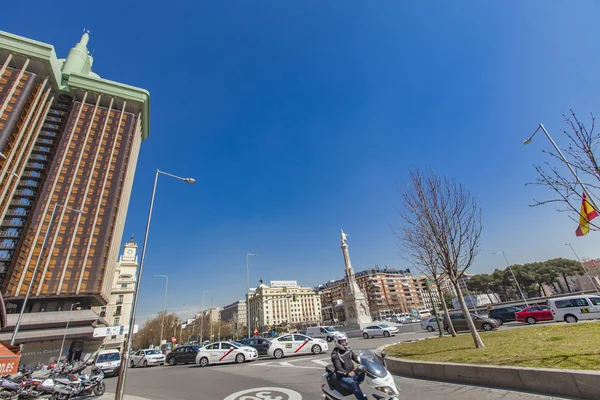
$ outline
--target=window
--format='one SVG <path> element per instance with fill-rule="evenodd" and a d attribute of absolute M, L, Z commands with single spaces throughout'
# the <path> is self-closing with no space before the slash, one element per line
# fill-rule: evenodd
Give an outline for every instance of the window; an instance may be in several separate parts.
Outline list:
<path fill-rule="evenodd" d="M 589 299 L 592 304 L 592 305 L 596 306 L 600 305 L 600 297 L 590 297 Z"/>
<path fill-rule="evenodd" d="M 216 343 L 206 346 L 206 349 L 209 350 L 218 350 L 219 348 L 219 343 Z"/>
<path fill-rule="evenodd" d="M 229 343 L 221 343 L 221 349 L 229 350 L 230 349 L 234 349 L 237 348 L 233 345 Z"/>
<path fill-rule="evenodd" d="M 295 334 L 294 336 L 294 340 L 297 341 L 308 341 L 309 339 L 308 337 L 301 335 Z"/>
<path fill-rule="evenodd" d="M 120 324 L 120 319 L 121 318 L 118 317 L 114 318 L 113 325 L 114 326 L 119 326 Z"/>
<path fill-rule="evenodd" d="M 115 315 L 121 315 L 121 310 L 122 306 L 117 306 L 116 308 Z"/>
<path fill-rule="evenodd" d="M 40 312 L 45 312 L 47 308 L 47 304 L 46 303 L 42 303 L 40 307 Z"/>
<path fill-rule="evenodd" d="M 106 316 L 106 307 L 101 307 L 100 314 L 99 316 L 103 318 Z"/>
<path fill-rule="evenodd" d="M 557 300 L 555 304 L 558 309 L 563 308 L 580 307 L 587 306 L 589 305 L 586 299 L 584 298 L 575 298 L 577 299 Z"/>
<path fill-rule="evenodd" d="M 288 336 L 284 336 L 278 339 L 279 342 L 289 342 L 293 341 L 293 339 L 291 335 L 286 335 Z"/>
<path fill-rule="evenodd" d="M 123 295 L 119 295 L 117 299 L 116 304 L 122 304 L 123 302 L 124 297 Z"/>
<path fill-rule="evenodd" d="M 126 289 L 128 286 L 128 284 L 122 284 L 120 285 L 121 289 Z"/>

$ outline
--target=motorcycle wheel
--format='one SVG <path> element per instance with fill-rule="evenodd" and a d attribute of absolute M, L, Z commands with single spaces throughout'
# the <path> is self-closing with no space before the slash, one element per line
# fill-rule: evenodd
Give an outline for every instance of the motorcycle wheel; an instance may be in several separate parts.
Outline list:
<path fill-rule="evenodd" d="M 100 382 L 94 389 L 94 391 L 93 391 L 95 396 L 101 396 L 105 393 L 106 387 L 104 382 Z"/>

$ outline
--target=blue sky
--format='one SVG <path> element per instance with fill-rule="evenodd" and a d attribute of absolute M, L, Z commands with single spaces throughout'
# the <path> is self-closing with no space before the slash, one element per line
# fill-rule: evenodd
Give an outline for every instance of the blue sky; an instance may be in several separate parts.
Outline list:
<path fill-rule="evenodd" d="M 533 164 L 544 160 L 541 150 L 549 147 L 542 135 L 526 148 L 523 143 L 541 121 L 565 145 L 557 130 L 565 127 L 562 116 L 571 107 L 581 115 L 598 111 L 600 56 L 598 49 L 600 7 L 592 2 L 444 2 L 274 1 L 211 2 L 63 2 L 59 8 L 46 1 L 13 2 L 3 5 L 4 18 L 0 29 L 55 45 L 60 58 L 79 40 L 83 27 L 91 30 L 90 50 L 94 50 L 94 71 L 102 77 L 146 88 L 151 92 L 151 134 L 142 146 L 123 240 L 133 233 L 142 240 L 155 168 L 198 179 L 192 187 L 170 178 L 160 177 L 137 315 L 143 318 L 162 308 L 163 281 L 151 276 L 162 272 L 170 275 L 168 309 L 192 311 L 200 307 L 202 290 L 209 290 L 216 306 L 242 298 L 245 291 L 245 252 L 261 254 L 251 260 L 251 287 L 259 280 L 295 279 L 308 287 L 344 276 L 339 229 L 347 230 L 353 266 L 357 271 L 371 266 L 410 267 L 400 256 L 389 226 L 399 224 L 397 185 L 407 182 L 407 166 L 431 167 L 435 172 L 457 178 L 473 192 L 485 215 L 481 252 L 471 270 L 485 273 L 504 266 L 504 260 L 492 252 L 504 249 L 511 264 L 571 256 L 564 244 L 570 241 L 582 257 L 598 257 L 596 233 L 576 239 L 574 222 L 551 207 L 530 208 L 534 198 L 546 198 L 551 192 L 524 184 L 535 179 Z"/>

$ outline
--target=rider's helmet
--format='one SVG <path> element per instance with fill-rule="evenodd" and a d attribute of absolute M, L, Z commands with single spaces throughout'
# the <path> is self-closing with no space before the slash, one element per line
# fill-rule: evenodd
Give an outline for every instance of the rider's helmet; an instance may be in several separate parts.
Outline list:
<path fill-rule="evenodd" d="M 350 348 L 348 346 L 347 339 L 344 337 L 339 337 L 335 339 L 335 347 L 341 351 L 345 352 L 346 351 Z"/>

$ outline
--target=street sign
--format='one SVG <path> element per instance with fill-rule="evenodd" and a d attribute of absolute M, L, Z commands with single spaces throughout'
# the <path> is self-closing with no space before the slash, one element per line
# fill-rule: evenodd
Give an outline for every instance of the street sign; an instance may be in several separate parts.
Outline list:
<path fill-rule="evenodd" d="M 171 340 L 172 343 L 176 343 L 177 341 L 176 337 L 172 337 Z"/>
<path fill-rule="evenodd" d="M 128 324 L 124 326 L 115 326 L 109 327 L 95 328 L 93 333 L 93 337 L 101 337 L 121 335 L 127 334 L 129 328 Z M 134 327 L 134 333 L 138 333 L 138 326 L 137 323 Z"/>

